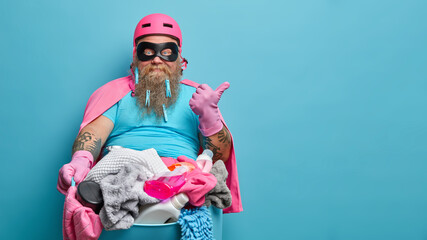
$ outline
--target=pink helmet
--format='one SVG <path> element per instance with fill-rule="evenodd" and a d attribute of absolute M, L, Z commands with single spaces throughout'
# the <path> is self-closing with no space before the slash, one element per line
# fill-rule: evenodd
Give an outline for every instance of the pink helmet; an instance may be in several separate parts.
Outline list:
<path fill-rule="evenodd" d="M 159 34 L 164 34 L 175 38 L 178 40 L 179 52 L 181 55 L 182 41 L 182 36 L 180 28 L 177 22 L 171 17 L 164 14 L 157 13 L 151 14 L 146 16 L 140 20 L 136 27 L 134 34 L 133 43 L 133 58 L 136 54 L 136 40 L 141 37 L 146 35 Z M 188 61 L 184 58 L 182 58 L 182 64 L 183 70 L 187 68 Z"/>
<path fill-rule="evenodd" d="M 182 47 L 182 36 L 180 28 L 178 24 L 174 19 L 167 15 L 158 13 L 154 13 L 156 14 L 151 14 L 146 16 L 140 20 L 136 27 L 134 35 L 133 44 L 135 48 L 136 40 L 142 36 L 146 35 L 157 34 L 163 34 L 168 35 L 177 38 L 179 47 Z"/>

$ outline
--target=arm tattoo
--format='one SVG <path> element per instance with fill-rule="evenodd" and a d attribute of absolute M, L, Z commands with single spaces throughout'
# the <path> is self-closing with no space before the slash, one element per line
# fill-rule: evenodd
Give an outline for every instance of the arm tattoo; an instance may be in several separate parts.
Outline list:
<path fill-rule="evenodd" d="M 92 140 L 92 134 L 88 132 L 83 132 L 85 133 L 80 133 L 76 139 L 73 145 L 72 152 L 73 153 L 80 150 L 84 150 L 84 147 L 85 143 Z"/>
<path fill-rule="evenodd" d="M 96 139 L 94 135 L 92 133 L 88 132 L 84 132 L 79 134 L 73 145 L 72 152 L 73 155 L 76 151 L 82 150 L 86 150 L 92 153 L 92 154 L 95 160 L 96 159 L 101 151 L 102 143 L 101 139 Z"/>
<path fill-rule="evenodd" d="M 228 131 L 224 128 L 218 133 L 218 140 L 222 143 L 226 144 L 230 144 L 231 142 L 230 135 Z"/>
<path fill-rule="evenodd" d="M 95 161 L 98 157 L 100 153 L 102 145 L 101 147 L 101 139 L 95 139 L 94 142 L 92 142 L 89 146 L 87 150 L 92 153 L 92 154 L 94 158 Z"/>
<path fill-rule="evenodd" d="M 217 160 L 222 158 L 222 154 L 218 151 L 220 151 L 220 147 L 216 146 L 212 143 L 212 141 L 209 137 L 205 137 L 204 140 L 203 148 L 206 149 L 210 149 L 213 153 L 214 154 L 213 159 L 215 159 Z"/>

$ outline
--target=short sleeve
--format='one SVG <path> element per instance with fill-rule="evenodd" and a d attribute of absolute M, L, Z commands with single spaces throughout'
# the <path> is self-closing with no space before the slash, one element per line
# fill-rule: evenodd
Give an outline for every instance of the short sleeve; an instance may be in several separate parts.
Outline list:
<path fill-rule="evenodd" d="M 114 125 L 115 123 L 117 112 L 117 107 L 118 103 L 115 104 L 103 113 L 102 115 L 110 119 L 113 123 Z"/>

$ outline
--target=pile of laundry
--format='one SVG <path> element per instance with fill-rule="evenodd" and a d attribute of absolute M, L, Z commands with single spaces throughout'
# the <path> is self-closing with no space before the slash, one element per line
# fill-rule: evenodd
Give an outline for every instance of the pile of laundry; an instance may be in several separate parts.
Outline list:
<path fill-rule="evenodd" d="M 212 205 L 221 209 L 231 206 L 231 193 L 226 184 L 228 173 L 223 161 L 216 161 L 212 166 L 212 160 L 204 161 L 194 160 L 181 155 L 178 159 L 161 158 L 154 149 L 139 151 L 116 146 L 108 148 L 109 153 L 93 167 L 84 180 L 78 187 L 74 186 L 70 187 L 67 193 L 64 206 L 63 223 L 63 239 L 98 239 L 103 229 L 110 230 L 129 229 L 134 223 L 147 223 L 158 224 L 176 222 L 181 226 L 182 239 L 213 239 L 212 226 L 212 219 L 207 208 Z M 163 217 L 166 208 L 172 213 Z M 162 216 L 155 210 L 162 209 Z M 165 188 L 170 185 L 175 188 Z M 166 191 L 170 195 L 165 195 Z"/>

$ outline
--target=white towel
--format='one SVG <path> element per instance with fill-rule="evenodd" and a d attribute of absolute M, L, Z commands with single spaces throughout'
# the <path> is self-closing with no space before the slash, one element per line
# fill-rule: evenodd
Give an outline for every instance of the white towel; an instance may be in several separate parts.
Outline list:
<path fill-rule="evenodd" d="M 109 153 L 100 160 L 91 170 L 86 177 L 85 180 L 90 180 L 98 183 L 105 177 L 112 174 L 116 174 L 122 169 L 125 164 L 134 163 L 140 164 L 144 166 L 142 169 L 145 171 L 144 173 L 147 178 L 150 178 L 154 176 L 154 174 L 169 171 L 165 164 L 163 162 L 155 149 L 153 148 L 141 151 L 125 148 L 118 146 L 114 146 L 112 147 L 108 147 Z"/>

